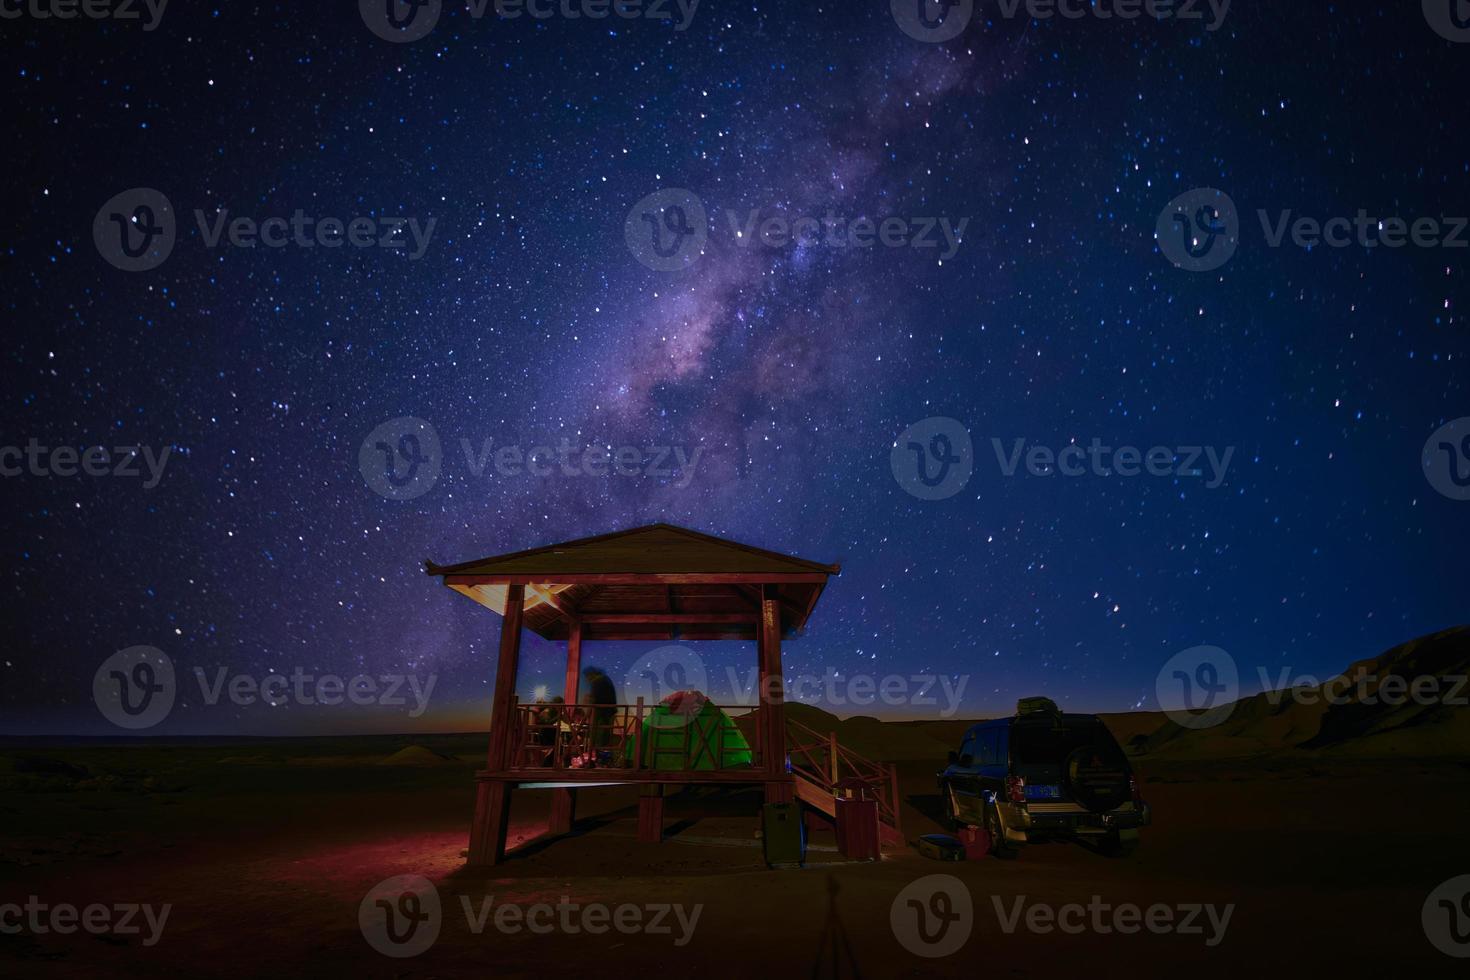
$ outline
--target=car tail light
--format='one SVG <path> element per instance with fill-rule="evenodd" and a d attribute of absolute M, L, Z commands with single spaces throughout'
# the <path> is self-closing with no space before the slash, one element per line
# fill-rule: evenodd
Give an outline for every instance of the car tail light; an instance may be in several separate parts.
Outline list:
<path fill-rule="evenodd" d="M 1024 803 L 1026 798 L 1024 793 L 1025 781 L 1023 777 L 1011 775 L 1007 778 L 1006 783 L 1008 801 L 1015 803 Z"/>
<path fill-rule="evenodd" d="M 1138 803 L 1142 803 L 1141 782 L 1137 773 L 1130 773 L 1129 780 L 1130 791 L 1133 801 Z"/>

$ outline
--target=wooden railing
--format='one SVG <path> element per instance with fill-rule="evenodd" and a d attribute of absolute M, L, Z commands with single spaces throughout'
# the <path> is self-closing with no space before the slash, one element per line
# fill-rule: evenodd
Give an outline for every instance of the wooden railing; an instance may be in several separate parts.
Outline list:
<path fill-rule="evenodd" d="M 796 775 L 820 786 L 835 797 L 856 788 L 877 801 L 881 820 L 901 835 L 900 804 L 896 766 L 872 761 L 841 745 L 834 733 L 824 734 L 798 722 L 787 719 L 787 735 L 790 770 Z"/>
<path fill-rule="evenodd" d="M 591 768 L 631 771 L 741 768 L 757 764 L 756 752 L 737 731 L 732 736 L 724 724 L 701 724 L 697 715 L 655 715 L 655 706 L 646 705 L 641 697 L 635 704 L 605 705 L 569 705 L 558 703 L 513 704 L 509 757 L 509 769 L 557 770 Z"/>

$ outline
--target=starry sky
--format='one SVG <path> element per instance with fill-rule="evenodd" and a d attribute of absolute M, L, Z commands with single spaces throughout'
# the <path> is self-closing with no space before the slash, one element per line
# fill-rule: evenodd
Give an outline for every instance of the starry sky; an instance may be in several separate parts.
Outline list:
<path fill-rule="evenodd" d="M 690 21 L 481 18 L 452 2 L 425 39 L 394 44 L 373 35 L 355 4 L 174 2 L 153 29 L 122 21 L 1 20 L 8 176 L 0 269 L 6 335 L 1 444 L 168 449 L 161 479 L 20 474 L 0 480 L 6 562 L 0 734 L 117 734 L 92 703 L 93 671 L 118 649 L 153 645 L 189 672 L 434 675 L 432 707 L 417 718 L 387 707 L 204 704 L 195 688 L 151 734 L 343 732 L 484 727 L 499 619 L 423 574 L 422 560 L 459 561 L 662 520 L 844 567 L 786 658 L 788 673 L 968 677 L 959 717 L 1007 712 L 1017 697 L 1045 693 L 1073 710 L 1151 709 L 1162 664 L 1201 643 L 1230 651 L 1249 690 L 1259 668 L 1326 675 L 1413 637 L 1467 620 L 1464 564 L 1470 509 L 1426 481 L 1420 450 L 1435 429 L 1470 414 L 1466 248 L 1269 247 L 1257 215 L 1448 217 L 1470 213 L 1470 146 L 1463 120 L 1470 47 L 1435 34 L 1415 2 L 1237 2 L 1215 32 L 1198 22 L 1003 18 L 988 2 L 954 41 L 929 44 L 900 30 L 886 0 L 804 3 L 703 0 Z M 1004 475 L 990 440 L 1062 447 L 1095 439 L 1109 445 L 1234 448 L 1225 478 Z M 434 220 L 426 249 L 212 246 L 193 214 L 289 218 L 298 209 L 314 217 Z M 699 449 L 692 477 L 475 472 L 460 444 L 527 447 L 569 444 Z M 733 233 L 754 208 L 762 215 L 968 220 L 959 249 L 765 244 Z M 1160 210 L 1194 187 L 1220 188 L 1240 209 L 1239 249 L 1226 265 L 1204 274 L 1175 267 L 1154 241 Z M 142 273 L 115 269 L 94 245 L 94 218 L 114 195 L 142 186 L 165 194 L 178 221 L 167 261 Z M 958 419 L 974 440 L 974 475 L 957 494 L 929 501 L 905 491 L 889 464 L 898 434 L 930 417 Z M 692 191 L 708 213 L 709 241 L 686 269 L 659 271 L 639 260 L 624 234 L 634 204 L 667 188 Z M 428 421 L 443 447 L 437 482 L 410 500 L 375 493 L 359 464 L 367 435 L 402 416 Z M 755 658 L 737 643 L 701 647 L 717 698 Z M 529 638 L 521 693 L 560 676 L 559 650 Z M 656 644 L 595 645 L 583 656 L 618 677 Z M 932 717 L 937 708 L 823 705 L 839 713 Z"/>

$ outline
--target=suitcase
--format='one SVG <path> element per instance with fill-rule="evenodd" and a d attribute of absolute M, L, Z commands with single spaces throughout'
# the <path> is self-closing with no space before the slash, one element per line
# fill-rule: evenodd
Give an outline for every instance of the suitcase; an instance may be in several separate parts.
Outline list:
<path fill-rule="evenodd" d="M 945 861 L 957 861 L 964 860 L 966 855 L 966 849 L 963 843 L 951 836 L 942 834 L 931 834 L 922 836 L 918 839 L 918 850 L 921 855 L 931 859 Z"/>
<path fill-rule="evenodd" d="M 768 803 L 762 807 L 762 840 L 765 862 L 770 867 L 800 867 L 804 862 L 806 841 L 804 824 L 799 806 L 793 803 Z"/>

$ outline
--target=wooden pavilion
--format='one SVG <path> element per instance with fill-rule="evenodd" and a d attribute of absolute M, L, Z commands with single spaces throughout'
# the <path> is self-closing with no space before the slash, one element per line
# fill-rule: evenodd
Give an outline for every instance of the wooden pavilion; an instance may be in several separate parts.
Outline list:
<path fill-rule="evenodd" d="M 776 553 L 663 523 L 450 565 L 426 563 L 428 573 L 502 616 L 487 765 L 477 776 L 476 805 L 469 850 L 470 865 L 492 865 L 504 860 L 511 796 L 518 786 L 552 783 L 552 833 L 570 831 L 577 784 L 639 783 L 639 838 L 656 841 L 662 838 L 664 788 L 672 784 L 763 785 L 766 802 L 792 802 L 800 790 L 831 803 L 831 785 L 839 781 L 839 747 L 824 740 L 800 754 L 820 771 L 815 790 L 805 786 L 801 767 L 791 768 L 782 688 L 781 642 L 803 630 L 828 580 L 840 567 Z M 736 767 L 658 768 L 659 754 L 650 763 L 642 741 L 649 706 L 642 702 L 603 709 L 597 722 L 578 703 L 582 643 L 588 640 L 695 641 L 716 639 L 752 640 L 756 643 L 759 686 L 751 760 Z M 520 704 L 515 696 L 521 628 L 566 644 L 565 707 Z M 695 747 L 723 759 L 723 747 Z"/>

